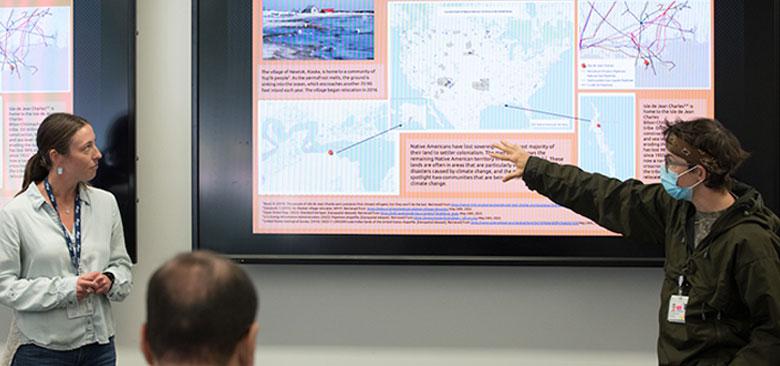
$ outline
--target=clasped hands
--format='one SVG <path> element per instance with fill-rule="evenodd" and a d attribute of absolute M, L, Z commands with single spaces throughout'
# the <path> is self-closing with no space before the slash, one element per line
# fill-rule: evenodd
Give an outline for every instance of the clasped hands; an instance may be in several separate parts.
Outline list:
<path fill-rule="evenodd" d="M 111 287 L 112 282 L 110 278 L 101 272 L 91 272 L 80 275 L 78 278 L 76 285 L 76 293 L 78 301 L 80 301 L 90 294 L 106 294 Z"/>

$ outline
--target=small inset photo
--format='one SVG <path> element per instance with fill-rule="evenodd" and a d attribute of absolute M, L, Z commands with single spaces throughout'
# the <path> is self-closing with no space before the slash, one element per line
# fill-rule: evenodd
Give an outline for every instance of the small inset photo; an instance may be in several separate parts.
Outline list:
<path fill-rule="evenodd" d="M 265 0 L 262 4 L 262 54 L 264 60 L 374 60 L 374 0 L 321 0 L 317 1 Z"/>

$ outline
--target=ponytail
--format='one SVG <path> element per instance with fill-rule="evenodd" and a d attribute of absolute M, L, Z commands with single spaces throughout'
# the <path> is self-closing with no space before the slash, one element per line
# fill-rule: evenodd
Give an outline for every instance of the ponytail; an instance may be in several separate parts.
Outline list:
<path fill-rule="evenodd" d="M 25 169 L 22 186 L 22 189 L 16 194 L 17 196 L 27 190 L 30 184 L 41 181 L 49 174 L 49 165 L 43 155 L 39 152 L 30 157 L 26 164 Z"/>

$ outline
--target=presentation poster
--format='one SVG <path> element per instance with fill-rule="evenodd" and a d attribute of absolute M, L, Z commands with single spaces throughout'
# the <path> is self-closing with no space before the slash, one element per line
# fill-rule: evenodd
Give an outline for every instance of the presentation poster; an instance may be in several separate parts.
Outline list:
<path fill-rule="evenodd" d="M 622 179 L 634 178 L 656 183 L 665 152 L 662 134 L 664 121 L 714 115 L 713 60 L 713 1 L 556 1 L 253 0 L 253 232 L 263 234 L 514 235 L 615 235 L 528 189 L 520 179 L 503 184 L 501 179 L 515 167 L 489 157 L 492 144 L 502 140 L 523 146 L 532 155 Z"/>
<path fill-rule="evenodd" d="M 72 0 L 4 0 L 0 5 L 0 138 L 2 145 L 0 152 L 0 208 L 20 190 L 26 162 L 37 150 L 35 139 L 38 126 L 45 116 L 53 112 L 72 111 L 72 59 Z"/>

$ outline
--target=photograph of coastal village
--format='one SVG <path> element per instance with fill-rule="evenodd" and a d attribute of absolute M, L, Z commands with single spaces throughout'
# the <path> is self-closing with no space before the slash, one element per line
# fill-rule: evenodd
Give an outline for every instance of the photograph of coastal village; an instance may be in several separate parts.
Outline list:
<path fill-rule="evenodd" d="M 374 60 L 374 0 L 322 0 L 318 1 L 264 0 L 262 4 L 262 54 L 264 60 Z"/>

